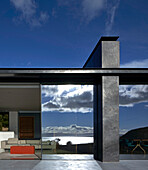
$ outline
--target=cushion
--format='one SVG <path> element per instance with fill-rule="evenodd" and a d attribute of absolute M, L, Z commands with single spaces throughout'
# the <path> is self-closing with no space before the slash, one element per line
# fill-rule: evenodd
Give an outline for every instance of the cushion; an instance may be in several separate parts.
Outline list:
<path fill-rule="evenodd" d="M 10 153 L 13 154 L 35 154 L 35 147 L 33 146 L 11 146 L 10 149 Z"/>
<path fill-rule="evenodd" d="M 33 144 L 31 145 L 36 144 L 40 144 L 40 140 L 26 140 L 27 142 L 27 144 Z"/>
<path fill-rule="evenodd" d="M 6 143 L 11 144 L 17 144 L 18 142 L 18 138 L 8 138 L 8 142 Z"/>
<path fill-rule="evenodd" d="M 26 140 L 18 140 L 18 144 L 26 144 Z"/>

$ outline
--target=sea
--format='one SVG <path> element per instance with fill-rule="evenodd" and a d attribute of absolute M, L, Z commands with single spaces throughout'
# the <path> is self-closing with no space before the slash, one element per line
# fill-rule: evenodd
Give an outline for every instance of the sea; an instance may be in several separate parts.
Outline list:
<path fill-rule="evenodd" d="M 94 138 L 92 137 L 83 137 L 75 136 L 77 137 L 73 136 L 58 136 L 54 137 L 42 137 L 42 141 L 48 141 L 48 140 L 52 141 L 58 139 L 60 139 L 59 144 L 62 145 L 66 145 L 68 141 L 69 143 L 69 141 L 73 144 L 84 144 L 93 143 L 94 142 Z"/>

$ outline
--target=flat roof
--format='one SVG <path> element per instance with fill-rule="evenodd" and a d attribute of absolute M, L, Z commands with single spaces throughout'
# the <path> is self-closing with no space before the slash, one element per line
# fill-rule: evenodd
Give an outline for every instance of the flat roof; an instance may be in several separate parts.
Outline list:
<path fill-rule="evenodd" d="M 148 68 L 97 68 L 93 69 L 81 68 L 0 68 L 0 82 L 11 82 L 30 83 L 51 84 L 96 84 L 101 82 L 102 75 L 103 76 L 119 76 L 119 80 L 120 84 L 148 84 Z"/>

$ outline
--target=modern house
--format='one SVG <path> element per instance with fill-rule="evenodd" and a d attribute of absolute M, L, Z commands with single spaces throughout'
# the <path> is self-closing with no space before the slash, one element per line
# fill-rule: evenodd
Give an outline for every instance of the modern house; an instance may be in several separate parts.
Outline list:
<path fill-rule="evenodd" d="M 77 69 L 71 68 L 67 69 L 33 68 L 16 68 L 0 69 L 0 153 L 0 160 L 1 156 L 11 149 L 12 146 L 15 146 L 16 152 L 19 146 L 33 146 L 39 158 L 41 159 L 42 140 L 41 139 L 41 127 L 42 121 L 41 116 L 42 112 L 41 107 L 41 85 L 79 84 L 89 84 L 94 85 L 94 159 L 106 162 L 119 162 L 119 84 L 148 84 L 148 69 L 141 69 L 133 68 L 135 69 L 120 68 L 120 45 L 118 40 L 117 42 L 118 37 L 102 37 L 90 55 L 83 68 Z M 50 145 L 44 147 L 48 149 L 55 149 L 55 142 Z"/>

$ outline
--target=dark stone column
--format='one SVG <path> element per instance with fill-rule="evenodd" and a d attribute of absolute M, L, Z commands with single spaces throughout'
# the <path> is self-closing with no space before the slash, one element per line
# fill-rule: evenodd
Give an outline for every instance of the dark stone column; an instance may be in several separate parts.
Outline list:
<path fill-rule="evenodd" d="M 97 160 L 105 162 L 118 162 L 119 160 L 119 77 L 117 76 L 102 76 L 102 81 L 98 84 L 94 85 L 94 158 Z M 117 41 L 103 41 L 100 43 L 101 49 L 101 64 L 102 68 L 118 68 L 119 66 L 119 42 Z"/>
<path fill-rule="evenodd" d="M 118 162 L 119 160 L 119 77 L 117 76 L 102 76 L 102 78 L 99 82 L 99 83 L 94 85 L 94 158 L 101 161 L 106 162 Z M 117 68 L 120 66 L 119 61 L 120 60 L 119 53 L 120 52 L 119 47 L 119 41 L 115 41 L 120 37 L 101 37 L 101 38 L 88 59 L 85 64 L 83 68 Z"/>
<path fill-rule="evenodd" d="M 103 76 L 102 79 L 102 112 L 101 112 L 97 114 L 101 114 L 102 120 L 102 143 L 103 141 L 102 148 L 102 161 L 105 162 L 115 162 L 119 161 L 119 77 L 115 76 Z"/>
<path fill-rule="evenodd" d="M 118 162 L 119 160 L 119 77 L 117 76 L 104 76 L 103 75 L 101 84 L 97 85 L 94 85 L 94 158 L 101 161 L 106 162 Z"/>

